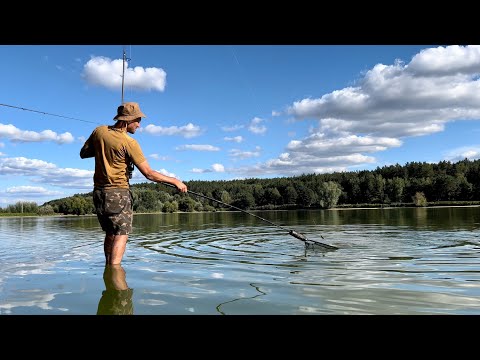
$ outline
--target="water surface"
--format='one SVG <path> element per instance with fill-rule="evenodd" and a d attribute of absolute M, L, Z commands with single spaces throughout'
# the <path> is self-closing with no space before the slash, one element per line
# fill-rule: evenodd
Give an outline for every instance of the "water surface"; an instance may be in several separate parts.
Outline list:
<path fill-rule="evenodd" d="M 0 314 L 96 314 L 109 300 L 113 304 L 110 310 L 135 314 L 214 315 L 263 314 L 267 315 L 320 314 L 480 314 L 480 276 L 479 207 L 417 208 L 255 212 L 260 216 L 282 227 L 278 228 L 247 214 L 239 212 L 135 215 L 133 233 L 130 237 L 122 264 L 130 292 L 105 292 L 103 242 L 103 234 L 95 216 L 0 218 Z M 292 229 L 314 240 L 337 246 L 339 250 L 327 251 L 317 248 L 305 248 L 303 242 L 291 236 L 283 229 Z"/>

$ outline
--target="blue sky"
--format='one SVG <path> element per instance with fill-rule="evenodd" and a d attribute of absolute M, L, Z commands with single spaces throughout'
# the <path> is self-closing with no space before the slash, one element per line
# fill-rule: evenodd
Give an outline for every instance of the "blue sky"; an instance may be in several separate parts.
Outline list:
<path fill-rule="evenodd" d="M 80 159 L 79 150 L 95 126 L 115 124 L 113 118 L 122 99 L 122 58 L 124 48 L 128 61 L 125 66 L 124 101 L 137 101 L 147 117 L 133 136 L 138 140 L 152 168 L 183 180 L 221 180 L 293 176 L 308 173 L 327 173 L 338 171 L 372 170 L 379 166 L 416 161 L 437 162 L 479 158 L 480 112 L 480 46 L 397 45 L 44 45 L 0 45 L 1 68 L 0 107 L 0 207 L 22 201 L 43 202 L 93 190 L 94 159 Z M 131 183 L 147 182 L 137 169 Z"/>

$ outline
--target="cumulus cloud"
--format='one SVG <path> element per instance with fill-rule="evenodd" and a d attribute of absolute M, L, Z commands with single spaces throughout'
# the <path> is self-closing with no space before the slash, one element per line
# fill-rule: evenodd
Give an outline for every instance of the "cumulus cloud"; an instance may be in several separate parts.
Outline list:
<path fill-rule="evenodd" d="M 61 195 L 62 193 L 63 192 L 49 190 L 41 186 L 13 186 L 15 187 L 10 187 L 5 190 L 5 194 L 16 196 L 20 194 L 25 197 L 26 196 L 46 196 Z"/>
<path fill-rule="evenodd" d="M 67 132 L 62 134 L 58 134 L 51 130 L 44 130 L 40 132 L 19 129 L 11 124 L 6 125 L 0 123 L 0 138 L 6 138 L 13 142 L 45 142 L 50 141 L 59 144 L 71 143 L 75 140 L 71 133 Z"/>
<path fill-rule="evenodd" d="M 247 176 L 255 176 L 266 175 L 277 176 L 280 174 L 284 176 L 293 176 L 312 173 L 328 173 L 346 171 L 354 167 L 358 167 L 367 164 L 371 164 L 376 161 L 375 157 L 365 155 L 362 153 L 373 153 L 386 150 L 392 147 L 398 147 L 403 143 L 399 140 L 394 138 L 369 136 L 347 135 L 339 136 L 338 134 L 330 137 L 318 130 L 301 140 L 293 140 L 288 143 L 284 152 L 276 158 L 255 165 L 251 167 L 241 167 L 236 169 L 232 169 L 232 172 Z M 231 156 L 245 157 L 246 153 L 232 151 Z"/>
<path fill-rule="evenodd" d="M 248 130 L 255 134 L 264 134 L 267 130 L 266 126 L 260 124 L 264 121 L 264 120 L 260 118 L 256 117 L 250 121 L 249 127 L 248 125 Z"/>
<path fill-rule="evenodd" d="M 226 141 L 230 141 L 238 143 L 240 143 L 245 139 L 241 136 L 236 136 L 234 137 L 224 137 L 225 142 Z"/>
<path fill-rule="evenodd" d="M 255 157 L 259 157 L 261 153 L 260 150 L 262 149 L 258 146 L 257 145 L 254 151 L 246 151 L 238 149 L 231 149 L 229 152 L 231 157 L 237 159 L 245 159 Z"/>
<path fill-rule="evenodd" d="M 93 171 L 69 168 L 60 168 L 52 163 L 37 159 L 30 159 L 23 157 L 13 157 L 9 158 L 0 158 L 0 176 L 24 176 L 31 177 L 31 181 L 35 183 L 40 183 L 46 185 L 56 186 L 62 188 L 73 188 L 89 190 L 93 187 Z"/>
<path fill-rule="evenodd" d="M 225 170 L 224 165 L 217 163 L 215 163 L 211 165 L 211 169 L 207 169 L 193 168 L 191 171 L 191 172 L 196 173 L 204 173 L 221 172 L 225 172 Z"/>
<path fill-rule="evenodd" d="M 221 127 L 222 130 L 226 132 L 230 132 L 237 131 L 245 127 L 243 126 L 245 125 L 235 125 L 231 126 L 225 126 Z"/>
<path fill-rule="evenodd" d="M 277 159 L 271 159 L 264 163 L 260 163 L 249 167 L 239 167 L 230 171 L 250 177 L 255 176 L 263 176 L 267 175 L 276 176 L 281 173 L 285 176 L 294 176 L 304 174 L 319 173 L 329 173 L 345 171 L 349 167 L 361 164 L 371 163 L 375 162 L 375 158 L 359 154 L 355 154 L 344 156 L 324 157 L 320 158 L 303 153 L 292 156 L 288 153 L 282 153 Z"/>
<path fill-rule="evenodd" d="M 150 124 L 143 128 L 138 129 L 142 132 L 145 132 L 152 135 L 163 136 L 170 136 L 177 135 L 182 136 L 186 138 L 190 138 L 198 136 L 203 132 L 200 127 L 189 122 L 187 125 L 179 127 L 177 126 L 164 127 Z"/>
<path fill-rule="evenodd" d="M 225 170 L 223 165 L 218 163 L 214 163 L 216 164 L 212 164 L 212 168 L 214 172 L 224 172 Z"/>
<path fill-rule="evenodd" d="M 171 160 L 171 157 L 169 156 L 164 156 L 157 154 L 152 154 L 148 156 L 151 158 L 157 160 L 166 161 Z"/>
<path fill-rule="evenodd" d="M 315 133 L 302 140 L 291 140 L 287 146 L 287 150 L 291 153 L 303 153 L 318 157 L 347 155 L 352 153 L 367 152 L 371 153 L 374 152 L 383 151 L 391 147 L 398 147 L 403 143 L 399 140 L 394 138 L 380 137 L 349 135 L 342 137 L 328 138 L 322 133 Z"/>
<path fill-rule="evenodd" d="M 93 56 L 84 66 L 82 77 L 90 84 L 105 87 L 112 90 L 117 90 L 122 88 L 123 59 L 119 59 L 111 60 L 110 58 L 101 56 Z M 124 84 L 125 88 L 135 90 L 156 91 L 163 92 L 166 85 L 166 72 L 161 68 L 150 67 L 146 68 L 138 66 L 131 68 L 128 67 L 128 61 L 125 62 Z"/>
<path fill-rule="evenodd" d="M 476 145 L 478 146 L 466 146 L 458 148 L 453 149 L 447 152 L 444 157 L 447 161 L 455 162 L 463 160 L 467 158 L 467 159 L 472 160 L 480 159 L 480 146 Z"/>
<path fill-rule="evenodd" d="M 141 172 L 137 169 L 135 169 L 132 175 L 132 179 L 130 181 L 131 184 L 136 183 L 143 183 L 147 180 L 146 179 Z M 154 170 L 166 176 L 178 178 L 175 173 L 170 172 L 167 170 L 163 168 L 162 169 L 156 170 Z"/>
<path fill-rule="evenodd" d="M 445 123 L 449 121 L 475 119 L 480 119 L 480 83 L 478 79 L 480 72 L 480 46 L 450 46 L 425 49 L 413 57 L 410 63 L 406 64 L 398 60 L 392 65 L 377 64 L 360 79 L 355 86 L 334 91 L 319 98 L 307 98 L 296 102 L 288 108 L 288 112 L 297 119 L 319 119 L 322 131 L 339 131 L 358 134 L 366 134 L 399 138 L 404 137 L 426 135 L 444 130 Z"/>
<path fill-rule="evenodd" d="M 287 113 L 294 121 L 307 120 L 316 120 L 316 126 L 312 127 L 308 136 L 290 141 L 286 146 L 283 153 L 277 157 L 251 167 L 238 168 L 231 171 L 244 176 L 273 175 L 299 175 L 303 173 L 328 173 L 338 171 L 349 171 L 354 168 L 377 162 L 375 157 L 368 155 L 401 146 L 405 137 L 423 136 L 443 131 L 447 122 L 454 121 L 480 119 L 480 46 L 448 46 L 424 49 L 418 53 L 408 63 L 398 60 L 389 65 L 378 64 L 361 75 L 354 85 L 325 94 L 317 98 L 305 98 L 295 102 L 287 108 Z M 453 150 L 445 155 L 447 159 L 458 160 L 465 158 L 474 159 L 479 156 L 480 148 L 472 146 Z M 261 121 L 257 120 L 250 125 L 258 127 Z"/>
<path fill-rule="evenodd" d="M 200 151 L 218 151 L 221 149 L 220 148 L 210 145 L 206 144 L 202 145 L 203 144 L 185 144 L 187 145 L 182 145 L 175 148 L 176 150 L 181 151 L 187 150 Z"/>

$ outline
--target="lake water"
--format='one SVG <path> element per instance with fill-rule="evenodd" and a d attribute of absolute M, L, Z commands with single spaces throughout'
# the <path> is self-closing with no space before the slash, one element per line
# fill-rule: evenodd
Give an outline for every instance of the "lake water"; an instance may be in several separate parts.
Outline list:
<path fill-rule="evenodd" d="M 104 273 L 103 234 L 95 216 L 0 218 L 0 315 L 23 314 L 44 315 L 57 314 L 76 315 L 104 313 L 155 315 L 213 315 L 374 314 L 480 314 L 480 243 L 479 239 L 480 207 L 452 207 L 448 208 L 416 208 L 254 212 L 260 216 L 282 227 L 278 228 L 243 212 L 135 215 L 133 228 L 122 263 L 129 289 L 124 291 L 106 290 L 112 278 L 122 273 Z M 327 251 L 318 248 L 305 248 L 303 242 L 291 236 L 284 229 L 292 229 L 314 240 L 337 246 L 339 250 Z"/>

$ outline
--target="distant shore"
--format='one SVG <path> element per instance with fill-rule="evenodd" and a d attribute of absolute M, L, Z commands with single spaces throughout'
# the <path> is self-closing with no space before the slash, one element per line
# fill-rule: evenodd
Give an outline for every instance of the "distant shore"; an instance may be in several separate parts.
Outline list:
<path fill-rule="evenodd" d="M 395 209 L 414 208 L 422 208 L 426 209 L 431 208 L 459 208 L 480 207 L 480 204 L 476 205 L 436 205 L 420 207 L 414 206 L 387 206 L 365 207 L 340 207 L 338 208 L 322 209 L 328 211 L 361 210 L 380 210 L 378 209 L 387 210 Z M 84 214 L 82 215 L 66 214 L 38 215 L 32 214 L 25 215 L 19 214 L 12 214 L 4 213 L 0 214 L 0 218 L 37 217 L 85 217 L 96 216 L 96 214 Z M 182 212 L 180 211 L 171 213 L 159 212 L 133 212 L 134 215 L 163 214 L 190 214 L 211 213 L 234 212 L 240 212 L 240 210 L 221 210 L 217 211 Z M 244 210 L 248 212 L 271 211 L 282 211 L 323 210 L 321 209 L 294 209 L 290 210 L 286 209 L 259 209 L 255 210 Z"/>

